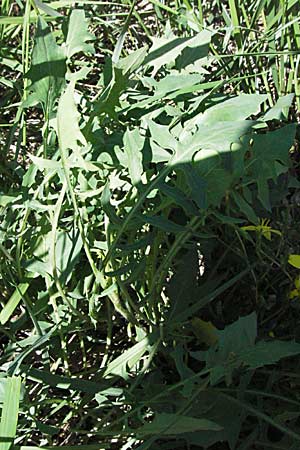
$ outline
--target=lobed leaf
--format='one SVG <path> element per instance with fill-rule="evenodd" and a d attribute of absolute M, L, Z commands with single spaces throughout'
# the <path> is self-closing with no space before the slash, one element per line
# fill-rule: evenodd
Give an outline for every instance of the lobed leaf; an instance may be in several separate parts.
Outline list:
<path fill-rule="evenodd" d="M 65 85 L 66 63 L 65 55 L 62 50 L 57 44 L 49 27 L 42 17 L 38 16 L 37 28 L 35 38 L 35 42 L 32 54 L 32 61 L 30 69 L 26 75 L 31 82 L 29 89 L 33 94 L 27 100 L 27 104 L 33 99 L 42 104 L 44 111 L 48 113 L 54 109 L 54 105 Z"/>

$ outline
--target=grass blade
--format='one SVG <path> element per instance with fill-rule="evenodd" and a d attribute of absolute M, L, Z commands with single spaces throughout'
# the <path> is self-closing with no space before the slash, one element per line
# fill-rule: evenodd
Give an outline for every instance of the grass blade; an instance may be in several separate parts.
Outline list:
<path fill-rule="evenodd" d="M 1 419 L 0 426 L 0 450 L 9 450 L 16 433 L 18 419 L 19 405 L 21 386 L 21 377 L 13 377 L 9 379 L 3 403 Z"/>

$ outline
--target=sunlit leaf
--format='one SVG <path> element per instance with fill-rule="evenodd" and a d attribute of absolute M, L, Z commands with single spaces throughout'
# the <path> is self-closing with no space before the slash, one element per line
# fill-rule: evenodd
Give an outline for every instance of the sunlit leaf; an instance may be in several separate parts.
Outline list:
<path fill-rule="evenodd" d="M 66 57 L 68 60 L 75 54 L 79 52 L 94 53 L 94 48 L 92 44 L 87 42 L 96 39 L 88 30 L 88 24 L 86 20 L 84 10 L 82 9 L 76 9 L 72 10 L 68 23 L 68 29 L 67 34 L 66 41 L 64 45 L 64 50 Z"/>
<path fill-rule="evenodd" d="M 0 450 L 8 450 L 10 449 L 15 438 L 18 420 L 19 406 L 21 387 L 21 377 L 13 377 L 7 379 L 6 387 L 3 402 L 1 418 L 0 427 Z"/>
<path fill-rule="evenodd" d="M 30 69 L 27 75 L 31 82 L 29 89 L 32 93 L 32 95 L 35 100 L 43 105 L 44 111 L 48 111 L 48 113 L 53 110 L 55 102 L 59 96 L 63 88 L 65 83 L 66 63 L 64 54 L 61 48 L 57 45 L 49 27 L 42 17 L 39 16 L 37 24 L 37 29 L 35 37 L 35 42 L 32 54 L 32 60 Z"/>
<path fill-rule="evenodd" d="M 289 257 L 288 261 L 289 263 L 290 264 L 295 267 L 300 269 L 300 255 L 296 254 L 290 254 Z"/>

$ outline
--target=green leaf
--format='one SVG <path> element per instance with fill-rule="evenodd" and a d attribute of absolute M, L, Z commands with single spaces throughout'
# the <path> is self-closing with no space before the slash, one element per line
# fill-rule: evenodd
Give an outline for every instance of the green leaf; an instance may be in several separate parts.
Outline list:
<path fill-rule="evenodd" d="M 225 375 L 228 383 L 230 384 L 233 370 L 242 366 L 252 370 L 266 365 L 273 364 L 285 357 L 294 356 L 300 354 L 300 344 L 293 341 L 289 342 L 275 340 L 267 342 L 262 341 L 255 343 L 257 332 L 257 321 L 256 314 L 253 313 L 249 315 L 241 318 L 232 324 L 226 327 L 224 331 L 216 331 L 219 338 L 218 344 L 214 347 L 205 352 L 191 352 L 191 356 L 202 361 L 206 361 L 207 368 L 214 368 L 211 372 L 211 383 L 216 385 Z"/>
<path fill-rule="evenodd" d="M 176 186 L 172 186 L 164 182 L 163 182 L 159 184 L 159 191 L 161 192 L 173 201 L 176 205 L 181 207 L 188 215 L 196 215 L 198 214 L 198 210 L 193 203 L 183 191 Z"/>
<path fill-rule="evenodd" d="M 126 154 L 127 158 L 127 165 L 131 181 L 134 186 L 138 185 L 141 181 L 141 177 L 143 172 L 143 166 L 142 162 L 143 156 L 142 151 L 144 144 L 145 139 L 140 135 L 138 127 L 133 130 L 126 130 L 124 137 L 124 150 Z"/>
<path fill-rule="evenodd" d="M 131 17 L 135 9 L 135 1 L 133 1 L 130 10 L 127 15 L 126 20 L 123 26 L 120 34 L 115 45 L 115 46 L 112 57 L 112 61 L 115 65 L 118 62 L 122 51 L 125 39 L 128 29 L 130 25 Z"/>
<path fill-rule="evenodd" d="M 158 124 L 152 120 L 148 120 L 147 123 L 150 132 L 153 140 L 155 142 L 164 150 L 169 149 L 174 151 L 177 147 L 178 143 L 174 136 L 171 134 L 167 126 L 165 126 Z M 170 153 L 169 156 L 170 158 Z"/>
<path fill-rule="evenodd" d="M 176 67 L 179 71 L 183 70 L 191 72 L 197 72 L 201 71 L 201 67 L 208 62 L 207 58 L 212 34 L 214 34 L 209 30 L 203 30 L 188 41 L 175 61 Z"/>
<path fill-rule="evenodd" d="M 187 182 L 191 190 L 190 195 L 200 209 L 203 209 L 207 208 L 207 183 L 205 179 L 201 177 L 198 171 L 191 164 L 187 164 L 184 168 L 184 172 L 186 177 Z"/>
<path fill-rule="evenodd" d="M 249 220 L 251 222 L 255 224 L 258 224 L 259 220 L 253 209 L 249 203 L 244 199 L 242 195 L 241 195 L 236 191 L 232 191 L 232 196 L 240 211 L 245 214 L 245 215 Z"/>
<path fill-rule="evenodd" d="M 149 54 L 145 60 L 144 64 L 153 67 L 153 71 L 152 76 L 154 76 L 162 66 L 172 63 L 181 55 L 181 57 L 177 61 L 178 68 L 182 69 L 207 55 L 211 36 L 211 32 L 204 31 L 191 38 L 178 38 L 173 35 L 171 38 L 163 37 L 152 37 L 152 46 L 150 49 Z"/>
<path fill-rule="evenodd" d="M 217 332 L 219 340 L 217 352 L 212 352 L 213 358 L 214 364 L 220 362 L 226 361 L 229 356 L 232 352 L 238 354 L 242 349 L 254 346 L 257 335 L 257 317 L 255 311 L 249 315 L 244 317 L 239 318 L 236 322 L 226 327 L 225 330 L 219 331 Z"/>
<path fill-rule="evenodd" d="M 130 74 L 136 71 L 142 64 L 147 54 L 148 47 L 146 46 L 145 46 L 131 52 L 127 57 L 122 58 L 116 63 L 116 67 L 122 70 L 123 74 Z"/>
<path fill-rule="evenodd" d="M 81 52 L 94 54 L 94 48 L 92 44 L 87 42 L 96 39 L 88 30 L 88 24 L 86 19 L 85 14 L 83 9 L 76 9 L 71 12 L 68 24 L 68 29 L 66 41 L 64 47 L 64 52 L 68 61 L 74 54 Z"/>
<path fill-rule="evenodd" d="M 231 450 L 236 449 L 236 445 L 240 434 L 241 426 L 246 414 L 242 407 L 230 401 L 229 397 L 225 399 L 219 392 L 217 392 L 211 389 L 203 391 L 198 396 L 191 409 L 190 414 L 199 417 L 203 417 L 216 423 L 223 428 L 219 431 L 204 431 L 191 433 L 185 435 L 186 440 L 192 445 L 206 449 L 218 442 L 227 441 Z M 233 422 L 232 418 L 233 416 L 235 419 Z"/>
<path fill-rule="evenodd" d="M 174 164 L 190 161 L 191 157 L 198 151 L 202 149 L 210 149 L 220 153 L 223 152 L 230 152 L 232 148 L 232 143 L 240 143 L 240 138 L 251 131 L 254 122 L 249 120 L 241 120 L 237 121 L 222 121 L 211 124 L 204 123 L 198 128 L 194 134 L 188 137 L 183 133 L 179 143 L 176 156 L 172 162 Z M 201 154 L 196 157 L 202 159 Z"/>
<path fill-rule="evenodd" d="M 300 255 L 296 254 L 290 254 L 289 257 L 288 261 L 289 263 L 290 264 L 295 267 L 299 269 L 300 269 Z"/>
<path fill-rule="evenodd" d="M 97 114 L 106 113 L 113 118 L 117 118 L 116 112 L 116 108 L 120 103 L 120 96 L 122 92 L 126 89 L 128 81 L 128 76 L 122 71 L 124 70 L 119 68 L 113 64 L 112 69 L 112 77 L 109 83 L 105 88 L 98 99 L 95 104 L 95 110 Z"/>
<path fill-rule="evenodd" d="M 257 334 L 257 320 L 256 313 L 252 313 L 249 315 L 241 318 L 221 331 L 216 331 L 218 338 L 218 343 L 207 351 L 191 352 L 191 356 L 202 361 L 206 361 L 206 368 L 212 368 L 211 375 L 211 381 L 212 385 L 216 384 L 225 376 L 226 376 L 228 384 L 230 384 L 233 370 L 242 364 L 240 360 L 238 360 L 238 356 L 244 349 L 253 348 Z"/>
<path fill-rule="evenodd" d="M 158 338 L 157 333 L 153 332 L 155 333 L 150 334 L 139 342 L 127 350 L 123 352 L 120 356 L 115 359 L 108 364 L 104 371 L 103 377 L 107 377 L 112 375 L 119 376 L 126 380 L 129 378 L 129 373 L 132 368 L 139 362 L 145 353 L 151 349 L 152 345 L 154 345 Z"/>
<path fill-rule="evenodd" d="M 8 195 L 0 194 L 0 205 L 1 207 L 5 207 L 12 204 L 13 203 L 18 199 L 20 199 L 20 198 L 19 194 L 13 194 L 15 195 L 10 194 Z"/>
<path fill-rule="evenodd" d="M 268 133 L 253 135 L 253 143 L 250 149 L 251 157 L 246 161 L 245 166 L 246 173 L 257 183 L 258 189 L 258 197 L 262 204 L 267 210 L 271 210 L 268 181 L 271 180 L 276 180 L 279 174 L 288 171 L 291 164 L 289 153 L 289 151 L 294 142 L 296 128 L 296 124 L 289 124 L 289 125 Z"/>
<path fill-rule="evenodd" d="M 278 120 L 287 120 L 288 118 L 289 108 L 290 108 L 293 101 L 294 95 L 295 94 L 287 94 L 287 95 L 280 97 L 279 98 L 275 105 L 263 116 L 263 120 L 268 121 L 275 119 Z"/>
<path fill-rule="evenodd" d="M 162 216 L 151 216 L 144 214 L 136 214 L 135 218 L 140 220 L 141 222 L 150 224 L 166 232 L 175 233 L 179 233 L 185 231 L 185 227 L 182 226 Z"/>
<path fill-rule="evenodd" d="M 63 17 L 63 14 L 60 13 L 49 6 L 41 1 L 42 0 L 35 0 L 35 3 L 38 8 L 45 12 L 48 16 L 57 17 Z"/>
<path fill-rule="evenodd" d="M 107 382 L 102 380 L 101 383 L 95 381 L 82 379 L 77 377 L 70 377 L 53 374 L 45 370 L 41 370 L 29 367 L 22 366 L 22 370 L 26 373 L 27 377 L 31 380 L 45 385 L 54 387 L 58 389 L 76 391 L 82 392 L 90 394 L 95 394 L 101 391 L 107 387 Z"/>
<path fill-rule="evenodd" d="M 21 283 L 18 285 L 6 304 L 5 305 L 2 309 L 0 315 L 0 321 L 2 325 L 3 325 L 8 322 L 17 307 L 22 299 L 22 298 L 27 291 L 30 285 L 29 281 L 24 283 Z"/>
<path fill-rule="evenodd" d="M 167 292 L 170 299 L 170 310 L 168 314 L 168 323 L 172 324 L 174 316 L 180 318 L 182 312 L 186 310 L 188 306 L 190 306 L 198 296 L 197 283 L 197 278 L 199 274 L 199 267 L 198 269 L 199 261 L 196 245 L 181 258 L 173 276 L 167 287 Z"/>
<path fill-rule="evenodd" d="M 215 124 L 221 122 L 227 121 L 231 122 L 236 121 L 240 121 L 246 119 L 252 114 L 256 115 L 260 110 L 261 104 L 267 99 L 267 95 L 257 94 L 240 94 L 240 95 L 229 99 L 210 107 L 195 117 L 192 121 L 193 124 L 198 126 L 203 125 Z"/>
<path fill-rule="evenodd" d="M 30 69 L 26 76 L 30 79 L 31 83 L 29 89 L 33 94 L 26 100 L 31 102 L 30 98 L 33 98 L 42 104 L 44 112 L 53 110 L 56 99 L 58 98 L 63 88 L 65 83 L 66 63 L 64 54 L 61 48 L 57 45 L 49 27 L 42 17 L 38 16 L 37 29 L 35 37 L 35 42 L 32 54 L 32 61 Z"/>
<path fill-rule="evenodd" d="M 5 400 L 7 393 L 8 390 L 11 383 L 11 378 L 9 378 L 5 376 L 4 378 L 0 378 L 0 403 L 3 404 Z M 20 400 L 21 401 L 23 400 L 24 396 L 25 388 L 24 390 L 24 385 L 21 385 Z"/>
<path fill-rule="evenodd" d="M 154 83 L 155 95 L 163 97 L 164 96 L 168 96 L 168 94 L 176 92 L 181 90 L 185 88 L 189 88 L 202 82 L 203 80 L 203 76 L 198 74 L 171 74 L 173 75 L 168 75 L 163 78 L 157 82 Z"/>
<path fill-rule="evenodd" d="M 0 426 L 0 450 L 8 450 L 10 449 L 16 434 L 17 425 L 18 421 L 19 405 L 21 388 L 21 377 L 13 377 L 7 379 L 6 389 L 2 409 L 1 419 Z"/>
<path fill-rule="evenodd" d="M 80 232 L 77 228 L 73 227 L 70 231 L 59 231 L 57 235 L 55 252 L 56 256 L 56 268 L 57 268 L 60 281 L 63 285 L 67 283 L 71 276 L 75 266 L 78 263 L 80 254 L 83 244 Z"/>
<path fill-rule="evenodd" d="M 78 122 L 80 117 L 78 112 L 76 106 L 74 98 L 74 83 L 70 83 L 61 97 L 59 101 L 57 116 L 57 125 L 59 142 L 61 150 L 64 154 L 66 158 L 68 150 L 72 150 L 75 152 L 76 158 L 83 160 L 78 151 L 80 144 L 85 146 L 86 141 L 81 131 L 80 130 Z"/>
<path fill-rule="evenodd" d="M 193 417 L 182 415 L 177 414 L 161 413 L 157 413 L 154 418 L 153 422 L 145 424 L 137 430 L 138 436 L 156 435 L 176 435 L 184 433 L 208 430 L 217 431 L 223 429 L 217 424 L 209 420 L 204 419 L 200 419 Z"/>
<path fill-rule="evenodd" d="M 83 244 L 81 235 L 77 227 L 73 226 L 68 231 L 60 230 L 56 233 L 55 252 L 55 256 L 56 260 L 55 264 L 60 282 L 64 285 L 69 281 L 75 267 L 79 260 L 80 254 Z M 50 232 L 45 235 L 40 235 L 33 250 L 33 258 L 25 262 L 24 265 L 28 271 L 36 272 L 42 275 L 48 274 L 52 274 L 52 268 L 53 262 L 49 259 L 51 245 L 52 233 Z"/>
<path fill-rule="evenodd" d="M 251 348 L 245 348 L 237 354 L 237 362 L 246 366 L 250 369 L 254 369 L 268 365 L 277 363 L 280 359 L 293 356 L 300 354 L 300 344 L 293 341 L 283 341 L 276 340 L 268 342 L 261 341 Z"/>
<path fill-rule="evenodd" d="M 42 171 L 45 169 L 55 170 L 55 171 L 62 168 L 62 165 L 60 161 L 52 160 L 40 157 L 34 156 L 36 155 L 32 155 L 28 154 L 29 157 L 37 168 Z"/>
<path fill-rule="evenodd" d="M 201 190 L 203 198 L 203 206 L 205 201 L 207 206 L 219 206 L 227 191 L 233 183 L 237 174 L 231 172 L 223 167 L 223 160 L 221 155 L 217 151 L 203 149 L 195 153 L 193 165 L 194 173 L 194 179 L 198 176 L 200 180 L 204 180 L 201 183 Z M 185 164 L 180 164 L 179 167 L 186 173 L 188 173 L 188 165 L 186 160 Z M 193 150 L 191 147 L 187 147 L 186 154 L 181 156 L 183 161 L 187 156 L 188 152 Z M 195 196 L 198 192 L 194 190 Z M 206 186 L 204 190 L 204 182 Z M 232 155 L 228 152 L 229 156 Z"/>

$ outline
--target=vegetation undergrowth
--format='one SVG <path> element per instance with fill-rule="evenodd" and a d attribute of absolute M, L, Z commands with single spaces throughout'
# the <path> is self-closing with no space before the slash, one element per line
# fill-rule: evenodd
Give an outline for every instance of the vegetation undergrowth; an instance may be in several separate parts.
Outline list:
<path fill-rule="evenodd" d="M 1 99 L 0 252 L 0 339 L 1 345 L 0 368 L 0 449 L 141 449 L 296 449 L 300 448 L 298 374 L 300 300 L 299 187 L 299 113 L 299 5 L 297 1 L 255 1 L 203 2 L 150 0 L 139 2 L 61 1 L 20 0 L 13 2 L 2 0 L 0 22 Z"/>

